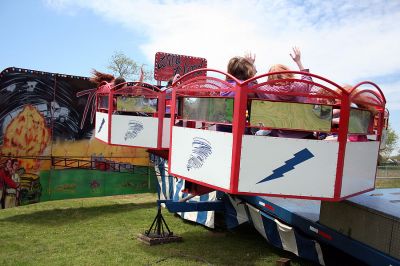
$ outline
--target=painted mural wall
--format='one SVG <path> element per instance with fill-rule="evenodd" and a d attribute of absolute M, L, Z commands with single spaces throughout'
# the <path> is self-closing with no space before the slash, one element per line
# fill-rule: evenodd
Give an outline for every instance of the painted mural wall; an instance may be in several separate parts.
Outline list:
<path fill-rule="evenodd" d="M 153 191 L 154 172 L 148 166 L 149 162 L 148 155 L 145 149 L 114 146 L 107 145 L 95 139 L 93 134 L 95 109 L 95 87 L 88 78 L 29 70 L 17 68 L 8 68 L 0 73 L 0 169 L 6 167 L 7 160 L 11 158 L 17 159 L 19 165 L 16 173 L 20 178 L 21 190 L 18 196 L 21 204 L 57 199 L 94 196 L 139 193 Z"/>

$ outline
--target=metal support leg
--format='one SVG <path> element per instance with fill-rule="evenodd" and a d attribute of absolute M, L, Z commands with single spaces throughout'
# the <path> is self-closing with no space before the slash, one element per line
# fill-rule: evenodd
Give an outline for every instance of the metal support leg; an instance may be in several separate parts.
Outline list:
<path fill-rule="evenodd" d="M 143 242 L 149 245 L 154 245 L 167 243 L 174 242 L 178 242 L 182 241 L 182 237 L 174 235 L 172 231 L 171 232 L 165 220 L 162 215 L 161 210 L 161 206 L 159 203 L 158 206 L 157 214 L 153 222 L 148 230 L 146 230 L 144 234 L 139 234 L 138 239 Z"/>

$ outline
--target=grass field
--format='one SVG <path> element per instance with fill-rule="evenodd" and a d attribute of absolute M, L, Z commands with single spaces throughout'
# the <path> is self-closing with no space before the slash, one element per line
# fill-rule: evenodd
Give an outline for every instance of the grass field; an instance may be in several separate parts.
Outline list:
<path fill-rule="evenodd" d="M 292 265 L 310 265 L 310 263 L 296 258 L 291 254 L 269 246 L 259 233 L 249 226 L 230 232 L 214 232 L 202 226 L 189 223 L 164 211 L 164 216 L 172 231 L 183 237 L 184 242 L 150 247 L 136 240 L 136 236 L 148 229 L 156 213 L 155 194 L 138 194 L 137 195 L 65 200 L 46 202 L 0 211 L 0 265 L 181 265 L 276 265 L 276 260 L 281 257 L 292 258 Z"/>
<path fill-rule="evenodd" d="M 400 178 L 380 178 L 376 179 L 376 187 L 379 188 L 400 188 Z"/>
<path fill-rule="evenodd" d="M 156 213 L 156 194 L 148 194 L 131 195 L 96 198 L 76 199 L 45 202 L 11 209 L 0 210 L 0 265 L 178 265 L 276 265 L 276 260 L 281 257 L 292 258 L 292 265 L 310 265 L 311 263 L 300 259 L 289 253 L 270 246 L 255 229 L 249 226 L 242 227 L 234 231 L 216 232 L 209 230 L 202 226 L 186 222 L 164 210 L 163 214 L 172 231 L 183 237 L 184 242 L 150 247 L 136 240 L 136 236 L 147 229 L 153 220 Z M 400 187 L 400 179 L 387 178 L 377 180 L 377 187 Z"/>

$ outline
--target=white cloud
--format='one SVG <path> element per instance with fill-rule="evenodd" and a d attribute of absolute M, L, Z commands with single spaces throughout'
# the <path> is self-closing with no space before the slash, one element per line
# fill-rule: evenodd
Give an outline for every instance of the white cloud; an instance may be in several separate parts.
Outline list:
<path fill-rule="evenodd" d="M 392 83 L 386 83 L 380 84 L 380 87 L 384 92 L 387 103 L 387 107 L 390 111 L 393 110 L 400 110 L 400 79 L 399 81 Z"/>
<path fill-rule="evenodd" d="M 373 76 L 383 76 L 400 72 L 400 57 L 397 51 L 400 46 L 400 1 L 296 1 L 283 0 L 279 1 L 215 1 L 211 0 L 197 1 L 169 0 L 162 1 L 128 0 L 46 0 L 48 5 L 58 10 L 89 9 L 105 19 L 122 25 L 130 29 L 136 34 L 143 34 L 147 39 L 139 48 L 146 56 L 149 62 L 153 62 L 155 53 L 161 51 L 204 57 L 208 59 L 208 67 L 224 70 L 230 57 L 243 54 L 247 50 L 257 54 L 256 64 L 260 73 L 266 72 L 271 64 L 282 63 L 295 67 L 289 56 L 291 45 L 301 46 L 304 65 L 310 68 L 312 72 L 329 78 L 338 83 L 350 83 Z M 393 106 L 400 107 L 395 87 L 389 87 L 395 92 L 388 91 L 395 99 Z"/>

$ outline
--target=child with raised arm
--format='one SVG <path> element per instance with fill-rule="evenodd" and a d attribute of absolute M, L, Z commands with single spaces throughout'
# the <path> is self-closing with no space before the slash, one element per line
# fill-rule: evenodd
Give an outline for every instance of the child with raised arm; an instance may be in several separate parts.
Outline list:
<path fill-rule="evenodd" d="M 312 85 L 302 82 L 277 82 L 272 85 L 261 87 L 267 92 L 284 92 L 290 94 L 293 92 L 308 93 L 311 91 Z M 307 98 L 303 97 L 290 95 L 280 95 L 265 93 L 259 93 L 258 96 L 260 98 L 281 101 L 301 102 L 305 102 Z M 309 73 L 309 69 L 305 69 L 302 63 L 301 58 L 301 50 L 297 47 L 293 47 L 293 54 L 290 52 L 290 56 L 297 65 L 300 71 L 303 72 Z M 290 73 L 284 73 L 282 74 L 275 74 L 268 76 L 268 81 L 284 79 L 291 79 L 295 78 L 294 74 Z M 276 72 L 286 71 L 290 71 L 291 69 L 285 65 L 279 64 L 275 64 L 269 69 L 269 73 Z M 311 77 L 307 75 L 302 75 L 300 79 L 305 80 L 312 81 Z"/>
<path fill-rule="evenodd" d="M 311 92 L 312 85 L 304 82 L 296 81 L 284 81 L 280 82 L 275 82 L 269 85 L 263 85 L 260 89 L 265 91 L 265 93 L 258 93 L 257 96 L 262 99 L 267 99 L 275 101 L 283 101 L 296 102 L 303 103 L 307 101 L 307 97 L 297 96 L 293 95 L 293 93 L 298 93 L 307 94 Z M 313 138 L 313 133 L 311 132 L 288 130 L 272 130 L 270 135 L 273 136 L 291 138 Z M 302 63 L 301 58 L 301 53 L 299 47 L 293 47 L 293 54 L 290 52 L 290 56 L 297 65 L 300 71 L 309 73 L 309 69 L 305 69 Z M 290 73 L 283 73 L 281 74 L 275 74 L 268 76 L 268 81 L 289 79 L 293 79 L 295 78 L 294 74 Z M 276 64 L 269 69 L 269 73 L 276 72 L 287 71 L 291 71 L 287 66 L 280 64 Z M 307 75 L 302 75 L 300 79 L 305 80 L 312 81 L 311 77 Z M 277 92 L 286 93 L 278 95 L 270 93 Z"/>

